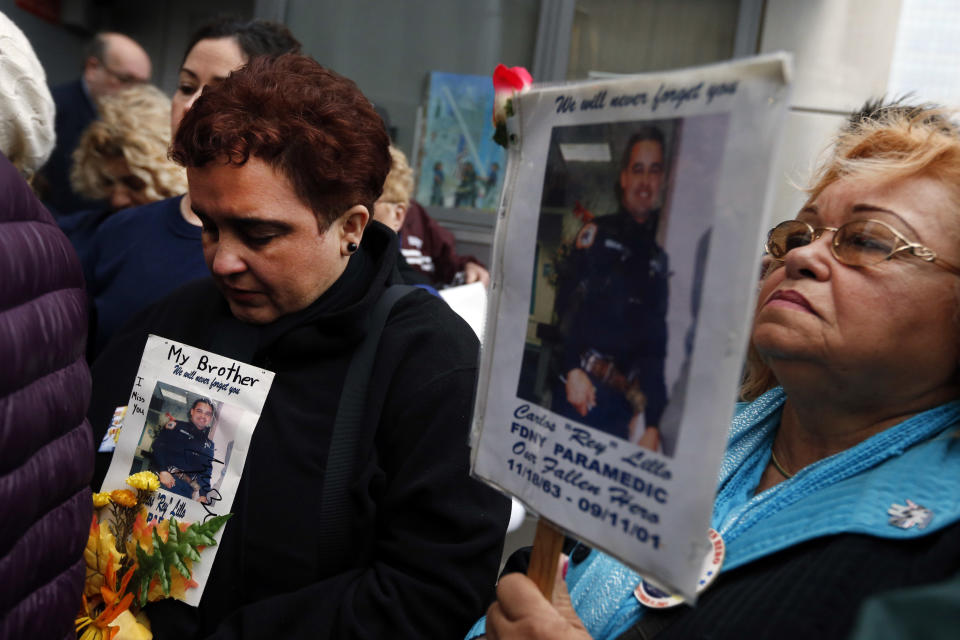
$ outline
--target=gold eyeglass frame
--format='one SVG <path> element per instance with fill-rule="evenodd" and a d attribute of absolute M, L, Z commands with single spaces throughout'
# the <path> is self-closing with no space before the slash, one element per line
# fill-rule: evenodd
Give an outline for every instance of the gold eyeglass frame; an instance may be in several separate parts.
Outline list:
<path fill-rule="evenodd" d="M 960 275 L 960 268 L 938 257 L 934 250 L 924 245 L 910 241 L 901 233 L 885 222 L 873 219 L 847 222 L 839 227 L 825 227 L 815 228 L 807 222 L 796 220 L 788 220 L 780 223 L 769 231 L 764 247 L 772 259 L 777 262 L 783 262 L 788 251 L 784 252 L 783 257 L 777 257 L 771 249 L 771 237 L 776 229 L 786 224 L 802 224 L 807 227 L 811 235 L 811 243 L 819 239 L 825 231 L 835 232 L 830 244 L 831 254 L 842 264 L 856 267 L 863 266 L 869 266 L 880 263 L 898 256 L 903 256 L 902 252 L 907 251 L 912 255 L 946 270 L 956 275 Z M 891 232 L 900 244 L 895 247 L 886 257 L 869 264 L 858 265 L 849 263 L 843 260 L 838 252 L 837 232 L 842 228 L 856 222 L 868 222 L 882 226 Z"/>

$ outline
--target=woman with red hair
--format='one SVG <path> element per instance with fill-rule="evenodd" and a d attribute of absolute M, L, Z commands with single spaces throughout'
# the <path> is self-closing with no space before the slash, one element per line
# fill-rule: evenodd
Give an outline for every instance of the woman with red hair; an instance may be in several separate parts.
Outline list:
<path fill-rule="evenodd" d="M 374 364 L 367 379 L 351 384 L 347 369 L 363 344 L 379 300 L 398 282 L 396 233 L 370 218 L 391 163 L 384 124 L 355 84 L 300 55 L 258 58 L 203 93 L 182 120 L 171 153 L 187 170 L 192 209 L 202 222 L 203 255 L 213 278 L 190 284 L 143 313 L 114 340 L 95 363 L 91 421 L 102 433 L 115 406 L 126 401 L 148 333 L 153 333 L 272 370 L 277 373 L 249 447 L 241 483 L 199 608 L 170 600 L 147 608 L 156 637 L 452 638 L 463 634 L 492 596 L 509 508 L 506 498 L 469 477 L 467 439 L 477 370 L 478 342 L 469 328 L 439 299 L 417 288 L 395 303 L 378 340 Z M 337 456 L 337 422 L 346 394 L 361 394 L 356 449 Z M 332 523 L 324 517 L 324 508 L 340 499 L 346 507 Z M 330 497 L 327 489 L 349 468 L 344 494 Z M 339 523 L 343 531 L 331 539 L 329 530 Z"/>

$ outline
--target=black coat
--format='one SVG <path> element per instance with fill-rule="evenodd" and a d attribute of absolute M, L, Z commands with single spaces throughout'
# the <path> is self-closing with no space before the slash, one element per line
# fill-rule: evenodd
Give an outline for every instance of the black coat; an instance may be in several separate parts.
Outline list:
<path fill-rule="evenodd" d="M 636 625 L 620 636 L 617 640 L 693 640 L 697 639 L 736 640 L 747 638 L 758 640 L 845 639 L 849 637 L 861 606 L 867 598 L 887 591 L 943 581 L 957 574 L 960 563 L 960 522 L 928 535 L 910 540 L 891 539 L 848 533 L 813 539 L 780 551 L 720 575 L 715 583 L 700 595 L 695 608 L 684 605 L 659 611 L 647 611 Z"/>
<path fill-rule="evenodd" d="M 468 476 L 468 435 L 477 369 L 478 344 L 469 327 L 438 298 L 419 290 L 397 302 L 382 335 L 366 401 L 365 443 L 351 491 L 356 517 L 350 532 L 354 551 L 334 574 L 323 569 L 330 561 L 317 542 L 317 522 L 333 422 L 349 358 L 361 338 L 360 325 L 387 284 L 396 279 L 397 235 L 374 222 L 343 276 L 309 308 L 259 328 L 237 322 L 210 280 L 190 284 L 141 314 L 107 348 L 94 365 L 94 394 L 90 416 L 98 437 L 104 432 L 115 407 L 126 403 L 148 331 L 273 370 L 276 375 L 251 442 L 242 477 L 209 582 L 198 610 L 170 600 L 147 607 L 156 637 L 277 638 L 460 638 L 491 600 L 510 506 L 506 498 Z M 108 460 L 98 461 L 101 478 Z"/>

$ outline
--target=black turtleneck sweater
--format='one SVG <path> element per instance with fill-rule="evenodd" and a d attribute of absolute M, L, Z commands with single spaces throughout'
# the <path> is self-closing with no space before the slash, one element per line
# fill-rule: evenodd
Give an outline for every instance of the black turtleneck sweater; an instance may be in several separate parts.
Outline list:
<path fill-rule="evenodd" d="M 343 275 L 308 308 L 261 327 L 237 322 L 211 280 L 193 282 L 139 315 L 117 336 L 93 365 L 94 388 L 89 417 L 99 442 L 115 407 L 126 403 L 148 333 L 153 333 L 275 371 L 276 375 L 251 442 L 237 495 L 199 608 L 171 600 L 147 606 L 155 638 L 441 638 L 461 637 L 491 600 L 510 505 L 504 497 L 469 477 L 468 435 L 477 369 L 478 344 L 470 328 L 438 298 L 419 290 L 397 302 L 384 329 L 368 391 L 363 426 L 367 435 L 351 490 L 356 519 L 349 534 L 354 552 L 333 575 L 323 569 L 331 561 L 317 542 L 318 518 L 334 419 L 350 357 L 363 336 L 363 321 L 387 285 L 396 281 L 396 235 L 373 223 Z M 110 454 L 98 453 L 96 487 L 104 477 Z"/>

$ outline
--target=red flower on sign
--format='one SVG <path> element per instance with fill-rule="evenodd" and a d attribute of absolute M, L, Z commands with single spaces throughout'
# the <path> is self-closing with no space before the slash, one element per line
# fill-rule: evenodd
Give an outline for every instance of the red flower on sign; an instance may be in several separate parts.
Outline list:
<path fill-rule="evenodd" d="M 496 129 L 494 139 L 499 144 L 506 147 L 508 143 L 506 128 L 506 119 L 513 115 L 513 96 L 528 90 L 533 81 L 532 76 L 524 67 L 515 67 L 509 68 L 502 64 L 498 64 L 494 71 L 493 78 L 493 84 L 495 92 L 493 114 L 493 123 Z"/>
<path fill-rule="evenodd" d="M 502 91 L 521 91 L 530 86 L 533 82 L 532 76 L 524 67 L 515 67 L 509 68 L 502 64 L 498 64 L 494 71 L 493 78 L 494 89 L 498 94 Z"/>

